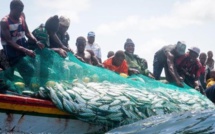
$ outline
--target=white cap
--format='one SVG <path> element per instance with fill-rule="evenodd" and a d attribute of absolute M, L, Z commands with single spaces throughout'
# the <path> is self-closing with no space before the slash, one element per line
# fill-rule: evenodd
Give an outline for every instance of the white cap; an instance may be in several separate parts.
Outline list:
<path fill-rule="evenodd" d="M 69 27 L 70 25 L 70 19 L 64 16 L 60 16 L 59 21 L 59 22 L 61 25 Z"/>
<path fill-rule="evenodd" d="M 196 47 L 192 47 L 189 49 L 187 49 L 194 52 L 198 54 L 199 56 L 200 50 L 200 49 Z"/>
<path fill-rule="evenodd" d="M 87 36 L 90 37 L 94 37 L 95 35 L 95 33 L 91 31 L 92 32 L 89 32 Z"/>

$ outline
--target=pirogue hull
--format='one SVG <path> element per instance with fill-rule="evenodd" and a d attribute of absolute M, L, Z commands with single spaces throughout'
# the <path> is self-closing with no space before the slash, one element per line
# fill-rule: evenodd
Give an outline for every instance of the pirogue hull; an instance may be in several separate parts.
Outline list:
<path fill-rule="evenodd" d="M 102 131 L 102 127 L 87 123 L 76 119 L 76 118 L 69 114 L 58 109 L 51 101 L 32 98 L 19 96 L 10 95 L 4 94 L 0 94 L 0 133 L 5 133 L 9 132 L 14 133 L 89 133 L 100 132 Z"/>

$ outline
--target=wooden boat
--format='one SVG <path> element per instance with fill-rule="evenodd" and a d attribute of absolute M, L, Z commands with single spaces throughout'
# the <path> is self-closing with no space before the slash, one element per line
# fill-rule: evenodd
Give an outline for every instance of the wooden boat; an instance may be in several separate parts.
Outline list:
<path fill-rule="evenodd" d="M 104 129 L 100 126 L 98 126 L 81 121 L 77 119 L 73 116 L 65 112 L 58 109 L 51 101 L 38 99 L 27 97 L 12 95 L 4 94 L 0 94 L 0 133 L 57 133 L 89 133 L 102 132 Z"/>

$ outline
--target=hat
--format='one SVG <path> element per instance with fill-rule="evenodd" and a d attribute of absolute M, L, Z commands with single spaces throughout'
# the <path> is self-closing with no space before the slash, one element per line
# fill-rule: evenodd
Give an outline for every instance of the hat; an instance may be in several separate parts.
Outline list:
<path fill-rule="evenodd" d="M 59 22 L 61 25 L 69 27 L 70 25 L 70 19 L 64 16 L 60 16 L 59 21 Z"/>
<path fill-rule="evenodd" d="M 128 38 L 125 43 L 126 44 L 134 44 L 132 40 L 129 38 Z"/>
<path fill-rule="evenodd" d="M 178 41 L 176 45 L 176 50 L 179 55 L 181 55 L 185 54 L 186 46 L 185 42 L 181 41 Z"/>
<path fill-rule="evenodd" d="M 134 46 L 134 42 L 129 38 L 127 38 L 125 43 L 124 44 L 124 49 L 126 45 L 129 44 L 133 44 Z"/>
<path fill-rule="evenodd" d="M 200 49 L 196 47 L 192 47 L 189 49 L 187 49 L 194 52 L 199 55 L 200 51 Z"/>
<path fill-rule="evenodd" d="M 94 37 L 95 35 L 95 33 L 91 31 L 91 32 L 88 33 L 88 37 Z"/>

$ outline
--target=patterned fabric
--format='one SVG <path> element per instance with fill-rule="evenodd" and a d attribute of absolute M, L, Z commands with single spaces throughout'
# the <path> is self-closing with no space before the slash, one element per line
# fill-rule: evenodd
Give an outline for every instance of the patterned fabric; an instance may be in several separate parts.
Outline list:
<path fill-rule="evenodd" d="M 67 32 L 63 35 L 58 32 L 57 31 L 57 35 L 59 39 L 60 39 L 64 46 L 68 47 L 68 43 L 70 39 L 69 34 Z"/>
<path fill-rule="evenodd" d="M 26 48 L 27 48 L 27 45 L 25 37 L 25 21 L 23 16 L 21 15 L 19 19 L 19 21 L 16 21 L 12 19 L 8 16 L 6 16 L 1 20 L 7 22 L 9 29 L 12 40 L 13 41 L 17 43 L 17 44 Z M 7 44 L 7 43 L 4 39 L 4 37 L 1 33 L 1 42 L 3 46 L 6 56 L 10 59 L 12 59 L 19 56 L 25 56 L 24 52 L 18 51 L 14 48 Z"/>
<path fill-rule="evenodd" d="M 123 73 L 128 74 L 128 67 L 126 62 L 125 59 L 119 67 L 113 65 L 112 63 L 113 57 L 112 57 L 110 58 L 109 58 L 103 62 L 104 67 L 115 72 L 119 73 Z"/>
<path fill-rule="evenodd" d="M 42 24 L 31 33 L 36 37 L 34 38 L 38 38 L 36 39 L 45 45 L 45 47 L 49 47 L 50 46 L 49 37 L 49 36 L 43 24 Z M 34 46 L 36 46 L 35 44 Z"/>
<path fill-rule="evenodd" d="M 197 60 L 199 59 L 197 59 L 194 61 L 193 62 L 189 56 L 189 53 L 186 54 L 177 59 L 176 63 L 178 67 L 179 73 L 180 71 L 179 75 L 181 73 L 189 76 L 195 78 L 193 79 L 198 80 L 198 78 L 199 78 L 202 71 L 202 69 L 201 71 L 202 67 L 201 63 Z"/>
<path fill-rule="evenodd" d="M 199 78 L 201 74 L 201 70 L 202 66 L 198 59 L 192 60 L 191 59 L 189 55 L 189 53 L 186 54 L 178 58 L 176 62 L 178 71 L 178 74 L 184 77 L 184 82 L 188 85 L 194 88 L 195 86 L 195 80 L 196 82 Z"/>
<path fill-rule="evenodd" d="M 148 69 L 147 61 L 144 59 L 139 57 L 138 55 L 130 54 L 126 52 L 125 53 L 125 58 L 128 65 L 128 69 L 129 68 L 137 69 L 140 73 L 144 75 L 148 75 L 149 72 Z"/>

